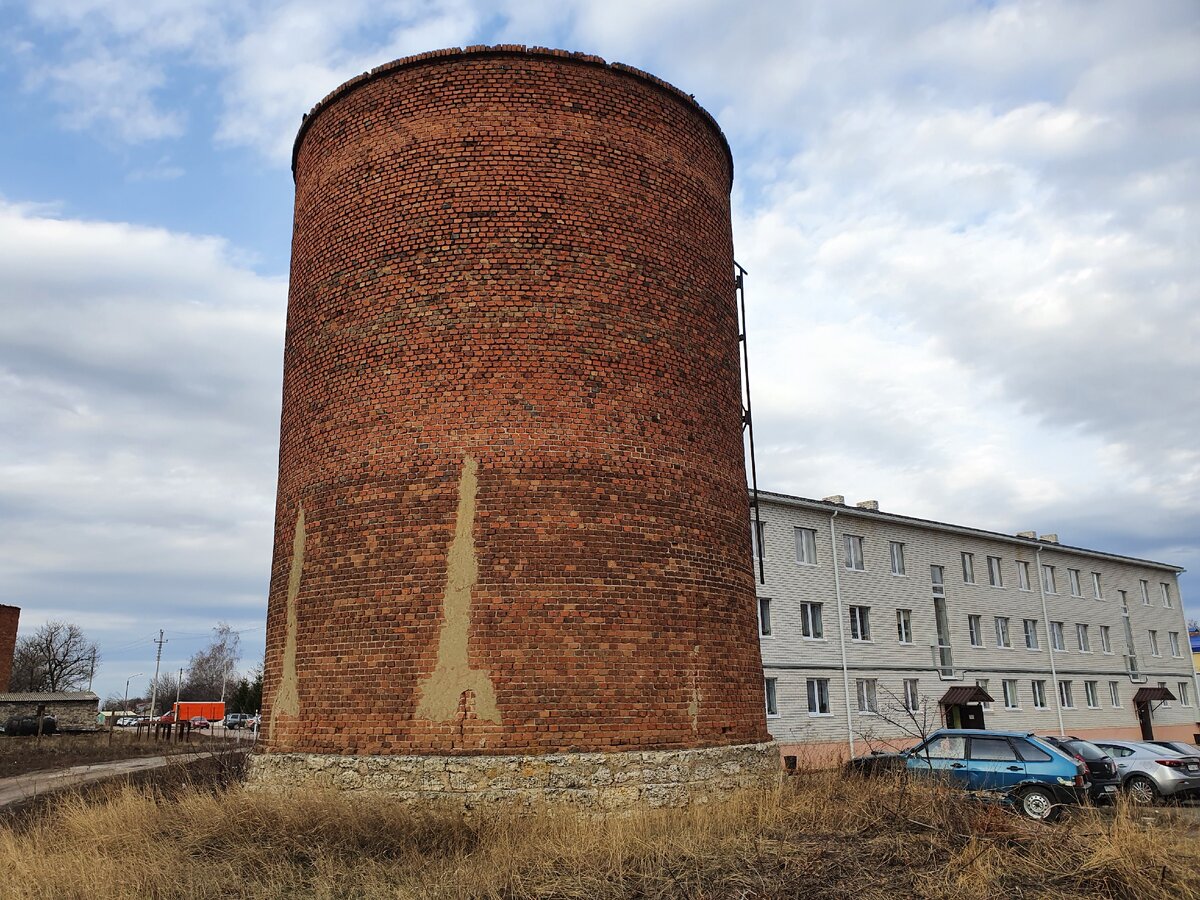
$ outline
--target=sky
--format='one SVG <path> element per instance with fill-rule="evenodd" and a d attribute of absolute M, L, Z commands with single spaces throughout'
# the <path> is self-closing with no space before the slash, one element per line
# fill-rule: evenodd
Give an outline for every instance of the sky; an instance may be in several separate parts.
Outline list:
<path fill-rule="evenodd" d="M 583 51 L 650 71 L 690 93 L 717 118 L 734 151 L 733 225 L 737 259 L 746 268 L 759 486 L 800 496 L 879 500 L 883 510 L 1005 532 L 1057 532 L 1064 543 L 1200 568 L 1200 6 L 1194 0 L 1019 2 L 853 0 L 723 3 L 712 0 L 339 0 L 189 0 L 0 0 L 0 602 L 22 607 L 22 634 L 55 617 L 80 624 L 101 647 L 94 688 L 105 696 L 144 684 L 163 628 L 163 670 L 178 670 L 224 620 L 241 632 L 245 668 L 261 659 L 272 535 L 292 200 L 290 149 L 303 113 L 342 81 L 393 58 L 444 47 L 508 42 Z M 1200 616 L 1200 575 L 1180 580 L 1190 614 Z"/>

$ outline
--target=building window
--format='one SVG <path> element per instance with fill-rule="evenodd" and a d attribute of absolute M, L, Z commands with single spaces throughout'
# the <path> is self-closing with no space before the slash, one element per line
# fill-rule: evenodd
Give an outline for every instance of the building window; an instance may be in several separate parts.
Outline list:
<path fill-rule="evenodd" d="M 1065 651 L 1065 642 L 1062 622 L 1051 622 L 1051 641 L 1053 650 L 1058 651 Z"/>
<path fill-rule="evenodd" d="M 800 607 L 802 636 L 807 639 L 814 640 L 823 639 L 823 629 L 822 604 L 818 602 L 803 602 Z"/>
<path fill-rule="evenodd" d="M 1094 709 L 1099 707 L 1097 688 L 1098 682 L 1090 680 L 1085 682 L 1085 695 L 1088 708 Z"/>
<path fill-rule="evenodd" d="M 919 683 L 918 679 L 904 679 L 903 683 L 904 687 L 904 701 L 905 709 L 910 712 L 920 711 Z"/>
<path fill-rule="evenodd" d="M 1068 568 L 1069 583 L 1071 596 L 1077 597 L 1081 596 L 1080 572 L 1078 569 Z"/>
<path fill-rule="evenodd" d="M 816 533 L 814 529 L 798 527 L 794 529 L 797 563 L 805 565 L 817 565 L 816 546 Z"/>
<path fill-rule="evenodd" d="M 773 677 L 769 677 L 764 679 L 766 714 L 769 716 L 778 716 L 777 694 L 776 693 L 777 679 Z"/>
<path fill-rule="evenodd" d="M 1149 639 L 1152 655 L 1157 657 L 1161 655 L 1159 648 L 1157 630 L 1149 630 Z"/>
<path fill-rule="evenodd" d="M 1031 682 L 1033 698 L 1033 704 L 1036 709 L 1045 709 L 1047 705 L 1046 701 L 1045 680 L 1035 680 Z"/>
<path fill-rule="evenodd" d="M 1179 632 L 1169 632 L 1169 642 L 1172 656 L 1177 658 L 1180 657 L 1180 649 Z"/>
<path fill-rule="evenodd" d="M 1170 700 L 1164 700 L 1160 702 L 1162 708 L 1168 708 L 1172 705 Z M 1167 683 L 1163 681 L 1158 682 L 1158 686 L 1164 690 L 1167 690 Z"/>
<path fill-rule="evenodd" d="M 769 636 L 772 634 L 771 613 L 771 598 L 759 597 L 758 601 L 759 623 L 761 636 Z"/>
<path fill-rule="evenodd" d="M 968 615 L 969 639 L 970 645 L 974 647 L 983 647 L 980 615 Z"/>
<path fill-rule="evenodd" d="M 1037 619 L 1023 619 L 1024 636 L 1026 647 L 1031 650 L 1038 650 L 1040 646 L 1037 631 Z"/>
<path fill-rule="evenodd" d="M 1056 584 L 1055 567 L 1048 565 L 1042 565 L 1042 574 L 1043 588 L 1046 593 L 1053 594 L 1057 594 Z"/>
<path fill-rule="evenodd" d="M 1030 581 L 1030 574 L 1029 563 L 1026 561 L 1017 561 L 1018 586 L 1020 590 L 1025 591 L 1031 590 Z"/>
<path fill-rule="evenodd" d="M 1099 572 L 1091 572 L 1093 591 L 1093 595 L 1095 599 L 1102 599 L 1101 576 Z"/>
<path fill-rule="evenodd" d="M 1110 627 L 1106 625 L 1100 625 L 1100 633 L 1102 652 L 1106 654 L 1111 654 L 1112 652 L 1111 646 Z"/>
<path fill-rule="evenodd" d="M 994 587 L 1003 587 L 1003 582 L 1001 564 L 1001 558 L 988 555 L 987 560 L 989 584 Z"/>
<path fill-rule="evenodd" d="M 1113 708 L 1121 708 L 1119 683 L 1118 681 L 1109 681 L 1110 703 Z"/>
<path fill-rule="evenodd" d="M 1150 601 L 1148 589 L 1148 581 L 1143 578 L 1140 582 L 1140 587 L 1142 602 L 1146 606 L 1150 605 Z"/>
<path fill-rule="evenodd" d="M 1160 588 L 1164 607 L 1168 608 L 1172 608 L 1172 600 L 1169 585 L 1166 583 L 1160 583 Z"/>
<path fill-rule="evenodd" d="M 988 679 L 976 679 L 976 683 L 977 687 L 984 692 L 987 693 L 989 681 Z M 989 711 L 992 709 L 991 703 L 987 701 L 981 701 L 982 710 Z"/>
<path fill-rule="evenodd" d="M 974 554 L 967 552 L 961 552 L 961 558 L 963 579 L 965 583 L 971 584 L 975 584 L 974 567 Z"/>
<path fill-rule="evenodd" d="M 911 623 L 911 610 L 905 609 L 898 609 L 896 614 L 897 620 L 897 630 L 899 643 L 910 644 L 913 642 Z"/>
<path fill-rule="evenodd" d="M 1009 630 L 1009 617 L 995 617 L 995 623 L 996 643 L 997 647 L 1006 648 L 1011 648 L 1011 644 Z"/>
<path fill-rule="evenodd" d="M 808 715 L 830 715 L 829 698 L 829 679 L 825 678 L 807 679 Z"/>
<path fill-rule="evenodd" d="M 849 609 L 852 639 L 856 641 L 871 641 L 869 617 L 870 607 L 850 605 Z"/>
<path fill-rule="evenodd" d="M 1019 701 L 1016 680 L 1004 679 L 1003 684 L 1004 705 L 1006 709 L 1015 709 L 1019 708 Z"/>
<path fill-rule="evenodd" d="M 752 520 L 751 524 L 752 544 L 752 550 L 753 558 L 757 559 L 760 558 L 760 547 L 761 549 L 761 558 L 766 559 L 766 544 L 765 535 L 766 523 L 761 521 L 756 522 Z"/>
<path fill-rule="evenodd" d="M 877 713 L 877 679 L 858 679 L 856 683 L 858 707 L 858 711 L 862 713 Z"/>
<path fill-rule="evenodd" d="M 1068 681 L 1060 681 L 1058 685 L 1060 705 L 1064 708 L 1070 709 L 1074 708 L 1072 682 Z"/>
<path fill-rule="evenodd" d="M 889 545 L 890 558 L 892 575 L 905 575 L 904 543 L 893 541 Z"/>
<path fill-rule="evenodd" d="M 1187 706 L 1191 706 L 1190 691 L 1190 684 L 1186 681 L 1182 681 L 1177 684 L 1178 690 L 1177 692 L 1181 705 Z"/>
<path fill-rule="evenodd" d="M 847 569 L 864 570 L 863 541 L 862 536 L 848 535 L 843 535 L 844 547 L 844 564 Z"/>
<path fill-rule="evenodd" d="M 944 571 L 942 566 L 931 566 L 930 568 L 933 591 L 934 598 L 945 596 L 944 585 Z"/>
<path fill-rule="evenodd" d="M 1091 653 L 1089 631 L 1089 626 L 1085 624 L 1077 624 L 1077 639 L 1081 653 Z"/>

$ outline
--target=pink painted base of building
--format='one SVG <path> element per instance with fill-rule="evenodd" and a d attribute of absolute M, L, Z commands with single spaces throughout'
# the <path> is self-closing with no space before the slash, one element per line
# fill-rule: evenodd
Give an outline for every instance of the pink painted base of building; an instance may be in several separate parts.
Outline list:
<path fill-rule="evenodd" d="M 886 741 L 856 741 L 852 751 L 848 741 L 829 742 L 779 743 L 778 747 L 785 770 L 810 770 L 837 767 L 854 757 L 867 755 L 873 751 L 892 752 L 906 749 L 919 742 L 915 739 L 900 736 Z M 1107 739 L 1133 741 L 1143 740 L 1140 727 L 1136 725 L 1093 729 L 1068 729 L 1068 734 L 1086 740 Z M 1153 737 L 1157 740 L 1172 740 L 1200 744 L 1200 723 L 1155 724 Z M 1057 732 L 1043 729 L 1042 733 L 1052 736 Z"/>

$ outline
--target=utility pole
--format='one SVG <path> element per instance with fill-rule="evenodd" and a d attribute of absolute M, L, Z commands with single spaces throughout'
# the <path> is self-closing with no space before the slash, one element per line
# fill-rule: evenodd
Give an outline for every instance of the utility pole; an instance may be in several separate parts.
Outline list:
<path fill-rule="evenodd" d="M 156 662 L 154 679 L 152 683 L 152 699 L 150 713 L 151 719 L 155 718 L 156 700 L 160 664 L 163 644 L 169 641 L 163 637 L 164 631 L 160 629 L 159 637 L 155 642 L 158 646 L 156 657 Z"/>
<path fill-rule="evenodd" d="M 178 713 L 184 668 L 180 667 L 177 682 L 177 688 L 175 705 L 173 708 L 173 728 L 177 742 L 182 736 L 182 727 Z"/>
<path fill-rule="evenodd" d="M 91 664 L 89 674 L 88 691 L 90 692 L 92 689 L 96 660 L 96 651 L 94 650 L 91 657 Z"/>

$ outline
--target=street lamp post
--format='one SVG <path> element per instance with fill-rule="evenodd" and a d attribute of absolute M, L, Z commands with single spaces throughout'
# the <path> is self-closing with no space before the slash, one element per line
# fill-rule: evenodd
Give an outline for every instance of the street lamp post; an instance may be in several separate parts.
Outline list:
<path fill-rule="evenodd" d="M 144 673 L 132 673 L 127 679 L 123 704 L 121 712 L 126 714 L 128 711 L 128 689 L 130 681 L 135 677 L 140 677 Z M 116 718 L 114 718 L 111 726 L 110 727 L 110 743 L 111 745 L 113 732 L 115 731 Z"/>

